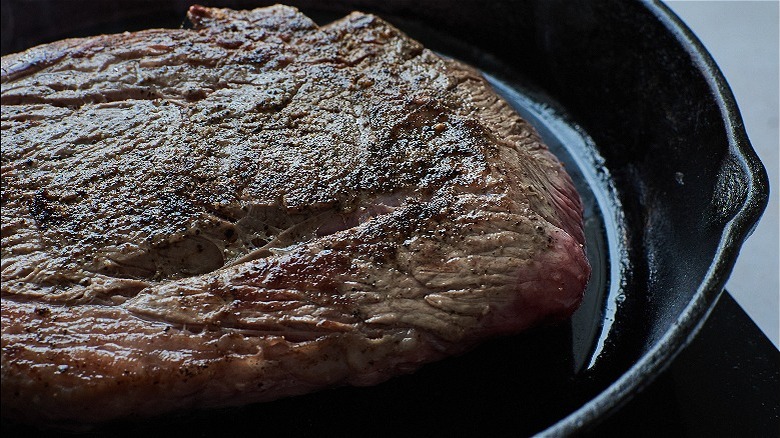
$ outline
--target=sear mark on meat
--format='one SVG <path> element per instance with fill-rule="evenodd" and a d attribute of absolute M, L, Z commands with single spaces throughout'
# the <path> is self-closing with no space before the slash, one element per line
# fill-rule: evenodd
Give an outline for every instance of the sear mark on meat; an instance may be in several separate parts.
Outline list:
<path fill-rule="evenodd" d="M 570 178 L 527 123 L 493 92 L 478 72 L 455 61 L 440 58 L 377 17 L 356 12 L 322 28 L 294 9 L 282 5 L 245 12 L 193 6 L 188 15 L 196 28 L 154 30 L 61 41 L 2 57 L 2 415 L 36 423 L 79 424 L 162 414 L 169 411 L 266 401 L 341 384 L 370 385 L 472 347 L 480 340 L 567 317 L 578 307 L 590 270 L 583 251 L 582 208 Z"/>

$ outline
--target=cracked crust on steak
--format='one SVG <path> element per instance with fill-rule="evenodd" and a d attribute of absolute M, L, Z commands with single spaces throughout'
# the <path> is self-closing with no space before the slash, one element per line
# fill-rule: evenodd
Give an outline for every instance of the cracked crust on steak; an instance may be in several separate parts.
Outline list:
<path fill-rule="evenodd" d="M 61 41 L 2 57 L 2 415 L 27 421 L 69 424 L 158 415 L 169 411 L 266 401 L 341 384 L 371 385 L 466 349 L 483 339 L 569 316 L 580 302 L 590 271 L 583 249 L 582 206 L 570 178 L 532 128 L 499 98 L 476 70 L 433 53 L 376 16 L 355 13 L 321 28 L 293 8 L 281 6 L 245 11 L 192 7 L 188 15 L 196 28 L 154 30 Z"/>

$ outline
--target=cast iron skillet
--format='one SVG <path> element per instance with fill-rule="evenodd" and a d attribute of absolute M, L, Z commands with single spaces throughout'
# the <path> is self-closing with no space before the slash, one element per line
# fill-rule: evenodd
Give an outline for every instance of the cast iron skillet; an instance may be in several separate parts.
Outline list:
<path fill-rule="evenodd" d="M 462 356 L 426 366 L 418 372 L 372 388 L 340 388 L 271 403 L 106 426 L 88 434 L 133 435 L 152 433 L 198 436 L 224 435 L 345 436 L 519 436 L 533 434 L 563 435 L 586 431 L 643 389 L 695 335 L 723 289 L 741 245 L 759 219 L 768 198 L 768 179 L 748 140 L 731 92 L 714 62 L 692 33 L 661 4 L 619 0 L 459 1 L 416 0 L 376 1 L 363 0 L 324 2 L 306 0 L 289 2 L 323 24 L 354 10 L 377 13 L 443 55 L 458 58 L 483 70 L 501 94 L 535 124 L 549 145 L 566 163 L 585 201 L 588 253 L 595 270 L 582 309 L 567 323 L 491 341 Z M 159 27 L 180 27 L 189 1 L 2 1 L 2 53 L 6 54 L 60 38 Z M 204 1 L 200 3 L 240 8 L 262 6 L 268 2 Z M 2 431 L 30 431 L 5 421 Z"/>

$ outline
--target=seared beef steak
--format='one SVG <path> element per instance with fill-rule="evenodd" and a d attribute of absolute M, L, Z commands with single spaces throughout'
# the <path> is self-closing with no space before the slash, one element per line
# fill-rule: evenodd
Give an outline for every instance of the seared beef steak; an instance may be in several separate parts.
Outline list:
<path fill-rule="evenodd" d="M 338 384 L 371 385 L 446 356 L 460 353 L 486 337 L 519 331 L 539 323 L 569 316 L 579 304 L 590 269 L 584 254 L 581 203 L 569 177 L 526 122 L 501 100 L 474 69 L 440 58 L 375 16 L 355 13 L 322 28 L 289 6 L 236 11 L 193 6 L 189 12 L 195 30 L 169 29 L 61 41 L 2 58 L 2 415 L 30 421 L 89 422 L 159 414 L 170 410 L 230 405 L 275 399 Z"/>

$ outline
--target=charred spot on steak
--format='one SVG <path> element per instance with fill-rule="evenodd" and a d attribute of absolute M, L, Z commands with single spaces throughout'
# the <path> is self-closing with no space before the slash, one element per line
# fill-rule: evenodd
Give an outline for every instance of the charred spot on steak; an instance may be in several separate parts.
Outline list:
<path fill-rule="evenodd" d="M 541 323 L 568 317 L 579 305 L 590 271 L 583 247 L 582 205 L 569 176 L 532 128 L 498 97 L 477 71 L 454 60 L 443 59 L 377 17 L 357 12 L 321 28 L 293 8 L 280 6 L 244 11 L 193 6 L 188 13 L 195 29 L 161 29 L 60 41 L 2 57 L 2 415 L 40 424 L 91 423 L 155 415 L 175 410 L 267 401 L 341 384 L 371 385 L 467 349 L 488 337 L 517 332 Z"/>

